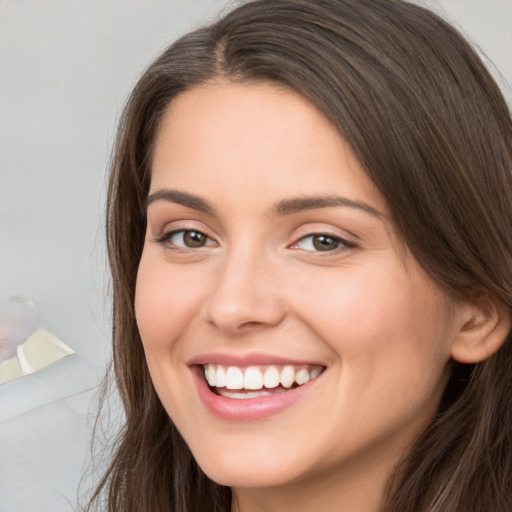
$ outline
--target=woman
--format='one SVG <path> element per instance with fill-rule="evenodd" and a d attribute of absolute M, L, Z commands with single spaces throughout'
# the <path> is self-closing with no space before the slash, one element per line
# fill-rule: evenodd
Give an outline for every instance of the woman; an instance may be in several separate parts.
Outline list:
<path fill-rule="evenodd" d="M 127 417 L 111 466 L 98 489 L 107 489 L 110 511 L 355 511 L 507 511 L 511 509 L 511 376 L 510 309 L 512 305 L 511 224 L 512 123 L 506 103 L 482 63 L 462 37 L 432 13 L 400 0 L 258 0 L 244 3 L 215 24 L 185 36 L 167 50 L 147 69 L 130 97 L 119 131 L 110 184 L 108 208 L 108 244 L 114 287 L 114 370 Z"/>

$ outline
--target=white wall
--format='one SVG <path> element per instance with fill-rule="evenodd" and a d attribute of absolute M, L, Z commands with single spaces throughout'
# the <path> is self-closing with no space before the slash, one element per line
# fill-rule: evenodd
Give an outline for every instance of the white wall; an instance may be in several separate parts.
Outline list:
<path fill-rule="evenodd" d="M 105 271 L 102 218 L 106 164 L 118 114 L 126 95 L 144 66 L 172 39 L 207 19 L 228 2 L 219 0 L 0 0 L 0 300 L 16 293 L 33 297 L 40 307 L 44 324 L 80 355 L 80 363 L 67 364 L 36 377 L 25 377 L 15 384 L 3 386 L 0 408 L 6 415 L 0 427 L 0 511 L 5 512 L 62 511 L 73 510 L 73 497 L 89 435 L 86 411 L 90 393 L 79 393 L 95 386 L 108 354 L 108 314 L 104 315 Z M 512 0 L 422 0 L 456 23 L 492 59 L 504 77 L 499 80 L 512 105 L 512 70 Z M 50 389 L 43 382 L 43 376 L 60 373 Z"/>

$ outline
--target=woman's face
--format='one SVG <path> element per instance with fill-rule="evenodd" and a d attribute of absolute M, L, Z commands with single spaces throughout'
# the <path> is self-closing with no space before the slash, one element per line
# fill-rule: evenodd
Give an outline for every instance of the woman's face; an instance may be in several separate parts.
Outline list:
<path fill-rule="evenodd" d="M 369 480 L 388 471 L 414 437 L 426 427 L 436 410 L 447 381 L 450 347 L 460 327 L 457 309 L 397 239 L 385 201 L 338 132 L 323 115 L 302 97 L 269 84 L 237 84 L 221 82 L 192 89 L 178 97 L 166 112 L 156 141 L 147 214 L 147 233 L 137 281 L 136 314 L 149 368 L 158 395 L 201 467 L 214 481 L 237 488 L 265 488 L 326 481 L 326 475 L 343 476 L 346 481 L 365 474 Z"/>

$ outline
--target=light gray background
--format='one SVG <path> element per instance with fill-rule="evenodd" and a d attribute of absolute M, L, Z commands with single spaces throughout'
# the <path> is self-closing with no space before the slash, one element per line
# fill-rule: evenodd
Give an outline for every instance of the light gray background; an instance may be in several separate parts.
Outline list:
<path fill-rule="evenodd" d="M 79 353 L 39 373 L 2 386 L 0 400 L 0 512 L 68 511 L 76 509 L 76 489 L 88 447 L 92 414 L 88 414 L 88 405 L 109 356 L 109 322 L 103 232 L 103 212 L 105 172 L 116 123 L 123 102 L 141 71 L 172 39 L 210 19 L 230 2 L 219 0 L 0 0 L 0 300 L 14 294 L 28 295 L 39 303 L 44 325 Z M 493 71 L 512 105 L 512 0 L 422 0 L 422 4 L 432 7 L 457 25 L 495 64 Z"/>

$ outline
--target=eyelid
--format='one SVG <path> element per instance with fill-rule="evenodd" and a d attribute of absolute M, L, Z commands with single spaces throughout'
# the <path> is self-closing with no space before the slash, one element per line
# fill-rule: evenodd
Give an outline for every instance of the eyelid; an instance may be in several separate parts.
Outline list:
<path fill-rule="evenodd" d="M 159 239 L 169 238 L 174 233 L 182 231 L 192 231 L 204 234 L 207 237 L 215 240 L 215 237 L 211 235 L 212 229 L 203 222 L 199 220 L 187 217 L 172 219 L 162 217 L 161 219 L 155 218 L 151 223 L 148 218 L 148 224 L 149 232 L 153 234 L 152 238 L 155 242 Z"/>
<path fill-rule="evenodd" d="M 168 247 L 168 248 L 179 251 L 196 251 L 204 247 L 214 245 L 218 245 L 217 241 L 203 230 L 188 226 L 190 227 L 177 227 L 173 229 L 164 230 L 157 236 L 153 237 L 153 241 L 164 245 L 172 239 L 176 234 L 181 233 L 193 232 L 198 233 L 205 236 L 209 241 L 213 241 L 215 244 L 207 243 L 203 246 L 195 248 L 191 247 L 184 247 L 176 244 L 172 244 L 172 247 Z"/>
<path fill-rule="evenodd" d="M 307 252 L 322 254 L 323 253 L 327 255 L 330 254 L 349 249 L 356 248 L 357 244 L 337 234 L 330 232 L 327 230 L 319 230 L 315 231 L 311 231 L 297 238 L 288 248 L 303 250 Z M 312 249 L 306 249 L 298 246 L 299 243 L 303 241 L 316 236 L 317 237 L 324 236 L 333 239 L 337 241 L 339 245 L 333 249 L 324 251 Z"/>

